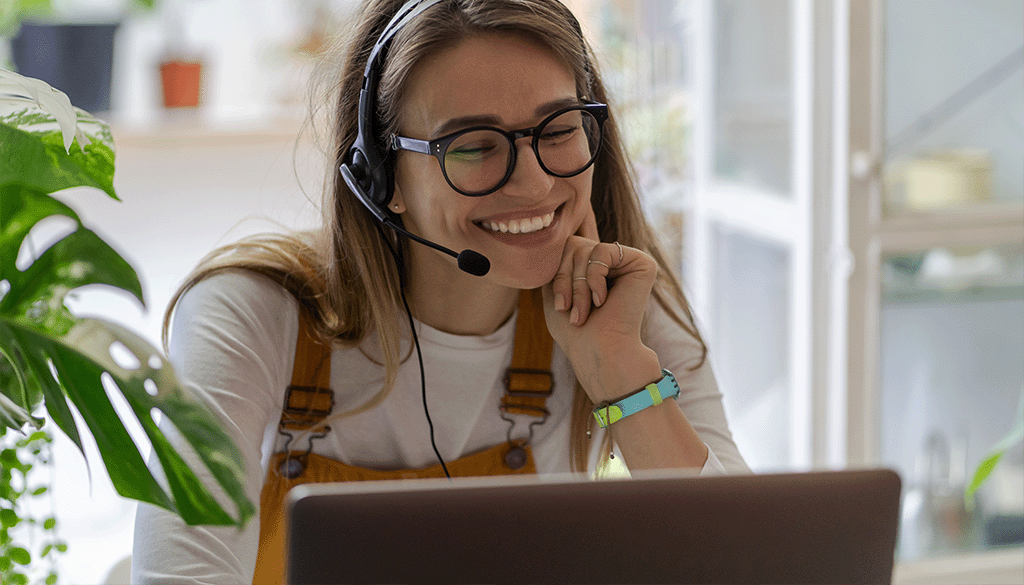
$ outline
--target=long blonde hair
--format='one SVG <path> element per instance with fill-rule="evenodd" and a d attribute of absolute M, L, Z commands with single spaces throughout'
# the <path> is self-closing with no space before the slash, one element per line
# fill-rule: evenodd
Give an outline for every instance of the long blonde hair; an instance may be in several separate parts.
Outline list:
<path fill-rule="evenodd" d="M 398 268 L 382 237 L 391 237 L 391 245 L 408 245 L 378 230 L 375 219 L 351 193 L 336 171 L 356 139 L 358 99 L 366 61 L 382 30 L 406 0 L 369 0 L 364 3 L 346 40 L 336 48 L 342 59 L 325 61 L 327 86 L 336 94 L 330 120 L 332 134 L 329 155 L 333 157 L 322 210 L 323 224 L 319 230 L 304 234 L 255 236 L 218 249 L 203 259 L 175 294 L 164 318 L 165 345 L 171 315 L 180 296 L 201 280 L 214 273 L 231 269 L 245 269 L 268 276 L 289 291 L 316 322 L 319 336 L 345 347 L 358 347 L 370 333 L 376 331 L 386 375 L 382 388 L 358 412 L 379 404 L 393 388 L 401 361 L 402 315 Z M 556 0 L 448 0 L 423 12 L 394 37 L 381 76 L 376 111 L 387 136 L 398 127 L 400 106 L 409 74 L 424 55 L 455 44 L 470 35 L 491 31 L 517 32 L 531 36 L 547 46 L 573 70 L 579 97 L 607 103 L 607 93 L 594 64 L 593 55 L 569 10 Z M 613 109 L 604 127 L 603 147 L 594 166 L 592 201 L 602 242 L 617 241 L 650 253 L 661 269 L 652 293 L 658 303 L 677 324 L 694 336 L 706 352 L 679 282 L 668 265 L 653 230 L 644 217 Z M 595 422 L 591 414 L 594 405 L 577 382 L 570 424 L 570 460 L 573 471 L 586 471 L 589 451 L 588 434 Z M 604 458 L 610 451 L 610 434 L 603 445 Z"/>

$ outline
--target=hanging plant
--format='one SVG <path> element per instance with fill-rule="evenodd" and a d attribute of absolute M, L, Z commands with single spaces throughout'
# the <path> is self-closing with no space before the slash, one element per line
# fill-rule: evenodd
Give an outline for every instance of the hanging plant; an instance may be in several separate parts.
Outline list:
<path fill-rule="evenodd" d="M 47 585 L 54 585 L 58 578 L 55 559 L 58 554 L 67 551 L 67 544 L 57 536 L 57 519 L 53 517 L 50 487 L 46 480 L 40 481 L 38 471 L 50 465 L 52 436 L 45 430 L 36 430 L 27 436 L 0 427 L 0 585 L 26 585 L 34 572 Z M 51 514 L 40 517 L 37 506 L 31 506 L 27 503 L 41 498 L 49 500 Z M 33 557 L 45 559 L 45 566 L 30 568 Z M 27 535 L 28 545 L 18 539 Z"/>
<path fill-rule="evenodd" d="M 81 429 L 72 416 L 70 404 L 74 404 L 96 442 L 102 461 L 117 492 L 122 496 L 160 506 L 180 515 L 187 524 L 244 525 L 255 510 L 244 494 L 240 453 L 213 416 L 179 385 L 172 370 L 157 349 L 136 334 L 110 321 L 74 316 L 63 302 L 70 292 L 82 286 L 98 284 L 121 288 L 143 303 L 143 291 L 135 270 L 67 205 L 50 194 L 79 185 L 96 188 L 119 201 L 113 187 L 114 147 L 109 127 L 86 112 L 73 108 L 65 95 L 42 82 L 0 69 L 0 308 L 0 427 L 20 432 L 41 427 L 41 408 L 84 454 Z M 153 416 L 158 412 L 175 426 L 184 441 L 193 449 L 235 507 L 233 514 L 224 510 L 159 429 Z M 155 479 L 108 397 L 108 392 L 122 395 L 149 440 L 165 476 L 168 490 Z M 70 219 L 76 229 L 45 250 L 31 253 L 29 233 L 40 221 L 55 215 Z M 112 358 L 111 348 L 134 355 L 134 364 Z"/>

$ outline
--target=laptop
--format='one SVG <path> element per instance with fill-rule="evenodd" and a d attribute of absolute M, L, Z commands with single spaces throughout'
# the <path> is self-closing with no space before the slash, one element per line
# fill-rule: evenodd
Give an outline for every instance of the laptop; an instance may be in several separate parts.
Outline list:
<path fill-rule="evenodd" d="M 636 479 L 589 481 L 572 475 L 439 479 L 301 485 L 289 495 L 288 582 L 294 585 L 345 583 L 890 583 L 892 575 L 901 483 L 895 471 L 876 470 L 705 477 L 676 473 L 655 473 Z"/>

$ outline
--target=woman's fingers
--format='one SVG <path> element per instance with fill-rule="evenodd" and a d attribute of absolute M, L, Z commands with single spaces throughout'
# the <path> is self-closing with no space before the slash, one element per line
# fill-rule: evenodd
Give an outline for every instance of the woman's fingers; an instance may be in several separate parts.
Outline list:
<path fill-rule="evenodd" d="M 563 257 L 552 283 L 552 290 L 554 294 L 554 308 L 558 311 L 564 312 L 570 310 L 572 305 L 571 301 L 572 297 L 573 281 L 573 255 L 568 252 L 568 245 L 567 252 L 563 253 Z"/>
<path fill-rule="evenodd" d="M 593 246 L 599 239 L 593 207 L 588 205 L 583 221 L 572 238 L 567 241 L 562 261 L 552 283 L 552 288 L 554 307 L 557 311 L 570 311 L 570 322 L 576 324 L 582 311 L 585 316 L 589 311 L 589 302 L 595 302 L 604 296 L 596 296 L 588 288 L 589 275 L 585 269 L 579 271 L 577 257 L 581 247 Z M 601 282 L 601 295 L 606 291 L 605 285 Z M 586 307 L 581 309 L 585 303 Z"/>
<path fill-rule="evenodd" d="M 588 273 L 588 261 L 593 248 L 589 245 L 577 247 L 572 256 L 572 308 L 570 314 L 570 324 L 579 325 L 585 322 L 591 308 L 591 304 L 595 298 L 592 292 L 592 287 L 597 278 L 592 279 Z"/>
<path fill-rule="evenodd" d="M 619 274 L 624 258 L 620 252 L 623 248 L 616 243 L 594 243 L 583 240 L 577 242 L 577 247 L 572 251 L 566 253 L 553 285 L 554 293 L 562 297 L 561 303 L 556 295 L 555 309 L 563 311 L 570 311 L 570 324 L 581 325 L 585 323 L 593 308 L 602 306 L 607 299 L 612 280 Z"/>
<path fill-rule="evenodd" d="M 600 244 L 594 211 L 589 207 L 575 236 L 567 241 L 561 264 L 552 282 L 553 301 L 555 310 L 569 313 L 568 323 L 578 326 L 585 324 L 593 309 L 604 305 L 616 278 L 631 271 L 628 255 L 634 252 L 643 256 L 641 251 L 622 246 L 616 242 Z"/>

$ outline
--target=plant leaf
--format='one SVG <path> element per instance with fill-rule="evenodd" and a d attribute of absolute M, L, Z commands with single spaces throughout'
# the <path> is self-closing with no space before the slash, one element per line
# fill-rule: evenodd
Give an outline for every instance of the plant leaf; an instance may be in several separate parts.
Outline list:
<path fill-rule="evenodd" d="M 980 463 L 964 492 L 964 502 L 968 509 L 973 509 L 974 497 L 976 492 L 992 473 L 1006 451 L 1020 443 L 1024 438 L 1024 389 L 1023 387 L 1018 405 L 1015 427 L 995 445 L 993 449 Z"/>
<path fill-rule="evenodd" d="M 22 428 L 26 424 L 33 423 L 34 419 L 31 417 L 30 413 L 14 402 L 4 394 L 0 394 L 0 425 L 9 428 L 17 430 Z"/>
<path fill-rule="evenodd" d="M 26 101 L 34 102 L 39 108 L 52 116 L 59 125 L 62 135 L 65 152 L 67 152 L 76 136 L 77 113 L 66 94 L 37 79 L 23 76 L 8 70 L 0 68 L 0 100 L 7 105 L 16 104 Z M 84 142 L 84 138 L 79 141 Z"/>
<path fill-rule="evenodd" d="M 116 324 L 93 319 L 80 319 L 66 335 L 58 338 L 22 321 L 8 321 L 7 325 L 26 352 L 52 361 L 66 393 L 78 409 L 94 437 L 112 482 L 121 495 L 167 508 L 179 514 L 188 524 L 244 525 L 256 510 L 245 496 L 240 453 L 215 419 L 180 388 L 170 367 L 163 362 L 159 368 L 149 366 L 151 357 L 160 355 L 148 342 Z M 154 479 L 113 407 L 100 380 L 104 372 L 108 373 L 126 400 L 148 436 L 163 468 L 173 495 L 173 501 Z M 235 518 L 225 512 L 195 474 L 184 462 L 152 419 L 151 409 L 158 409 L 175 425 L 183 438 L 191 445 L 238 510 Z M 134 370 L 124 369 L 113 360 L 109 351 L 112 344 L 118 341 L 135 354 L 141 366 Z M 146 391 L 146 380 L 151 380 L 158 390 L 155 396 Z"/>
<path fill-rule="evenodd" d="M 0 342 L 0 374 L 4 374 L 0 383 L 0 425 L 12 429 L 19 430 L 27 424 L 34 424 L 37 428 L 42 425 L 34 419 L 26 408 L 31 402 L 28 383 L 13 355 Z M 15 396 L 20 399 L 20 403 L 13 400 L 8 396 Z"/>
<path fill-rule="evenodd" d="M 62 215 L 72 219 L 81 226 L 80 218 L 72 209 L 60 201 L 42 192 L 16 184 L 0 185 L 0 199 L 3 203 L 0 215 L 0 278 L 17 272 L 16 261 L 25 238 L 39 221 L 54 215 Z"/>
<path fill-rule="evenodd" d="M 14 547 L 8 550 L 8 554 L 12 561 L 21 565 L 29 565 L 31 562 L 31 555 L 26 549 L 19 547 Z"/>
<path fill-rule="evenodd" d="M 114 199 L 118 199 L 113 187 L 114 151 L 110 146 L 101 142 L 93 142 L 68 152 L 63 149 L 59 130 L 37 133 L 29 132 L 0 122 L 0 185 L 21 184 L 34 188 L 44 193 L 50 193 L 73 187 L 86 186 L 100 189 Z"/>
<path fill-rule="evenodd" d="M 64 297 L 73 289 L 90 284 L 103 284 L 122 289 L 132 294 L 143 304 L 143 292 L 138 276 L 130 264 L 93 232 L 81 227 L 60 240 L 45 251 L 24 271 L 14 271 L 6 275 L 11 287 L 0 303 L 0 314 L 20 317 L 25 316 L 49 328 L 65 332 L 70 324 L 70 315 L 63 306 Z"/>
<path fill-rule="evenodd" d="M 17 331 L 8 325 L 14 324 L 8 319 L 0 315 L 0 343 L 8 354 L 15 356 L 16 362 L 14 367 L 19 369 L 30 385 L 30 402 L 24 406 L 33 411 L 40 401 L 44 401 L 50 419 L 72 440 L 84 458 L 85 452 L 77 425 L 61 387 L 50 371 L 49 361 L 45 353 L 26 351 L 17 335 Z"/>
<path fill-rule="evenodd" d="M 991 453 L 981 462 L 976 470 L 972 479 L 965 490 L 964 499 L 965 504 L 968 510 L 972 510 L 974 505 L 974 497 L 976 492 L 991 474 L 1003 455 L 1003 451 L 996 451 Z"/>

